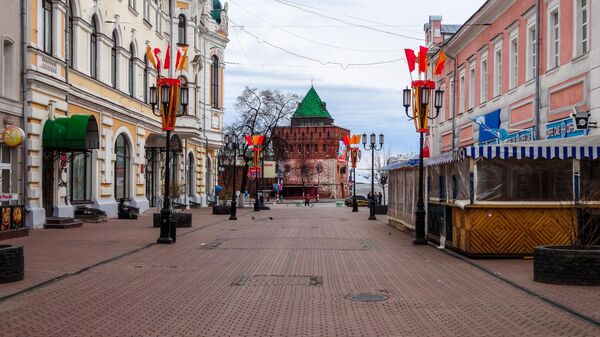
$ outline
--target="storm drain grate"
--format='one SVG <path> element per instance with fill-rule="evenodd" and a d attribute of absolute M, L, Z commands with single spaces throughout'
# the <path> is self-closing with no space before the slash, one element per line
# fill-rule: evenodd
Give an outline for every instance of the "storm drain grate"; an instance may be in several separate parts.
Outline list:
<path fill-rule="evenodd" d="M 286 275 L 240 275 L 230 284 L 233 286 L 319 286 L 323 284 L 322 276 Z"/>
<path fill-rule="evenodd" d="M 361 246 L 367 250 L 376 250 L 380 249 L 380 248 L 376 242 L 370 239 L 360 239 L 360 242 Z"/>
<path fill-rule="evenodd" d="M 389 295 L 381 294 L 359 293 L 355 294 L 348 294 L 345 298 L 348 300 L 358 302 L 381 302 L 386 301 L 388 300 L 390 296 Z"/>
<path fill-rule="evenodd" d="M 205 244 L 201 244 L 201 249 L 210 250 L 216 249 L 219 246 L 224 243 L 224 240 L 222 239 L 217 239 L 213 241 Z"/>

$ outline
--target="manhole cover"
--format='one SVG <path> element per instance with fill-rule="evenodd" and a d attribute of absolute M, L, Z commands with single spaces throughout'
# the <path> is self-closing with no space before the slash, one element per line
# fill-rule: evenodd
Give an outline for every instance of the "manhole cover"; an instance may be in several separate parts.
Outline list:
<path fill-rule="evenodd" d="M 345 298 L 351 301 L 362 302 L 380 302 L 385 301 L 389 299 L 389 295 L 379 294 L 373 294 L 362 293 L 358 294 L 348 294 Z"/>

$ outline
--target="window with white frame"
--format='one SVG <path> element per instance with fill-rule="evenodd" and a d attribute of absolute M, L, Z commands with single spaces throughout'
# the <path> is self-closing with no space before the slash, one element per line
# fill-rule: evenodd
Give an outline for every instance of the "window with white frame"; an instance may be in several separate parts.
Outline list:
<path fill-rule="evenodd" d="M 129 7 L 130 7 L 135 10 L 136 4 L 136 0 L 128 0 Z"/>
<path fill-rule="evenodd" d="M 144 0 L 143 9 L 143 18 L 148 22 L 149 22 L 150 12 L 150 0 Z"/>
<path fill-rule="evenodd" d="M 116 89 L 117 87 L 117 64 L 118 60 L 117 47 L 118 47 L 117 40 L 117 36 L 116 29 L 113 33 L 112 37 L 113 39 L 111 48 L 111 52 L 110 77 L 112 87 Z"/>
<path fill-rule="evenodd" d="M 455 86 L 454 79 L 450 84 L 450 101 L 449 110 L 450 108 L 449 115 L 449 119 L 450 119 L 454 118 L 455 114 Z"/>
<path fill-rule="evenodd" d="M 446 107 L 445 101 L 446 100 L 442 99 L 442 105 L 439 111 L 440 111 L 437 117 L 437 124 L 439 124 L 445 120 L 445 105 Z M 444 90 L 446 86 L 444 82 L 443 81 L 439 83 L 438 84 L 438 88 L 442 90 Z"/>
<path fill-rule="evenodd" d="M 495 66 L 494 73 L 494 95 L 495 97 L 501 95 L 502 91 L 502 51 L 500 46 L 499 46 L 495 49 L 494 56 L 494 62 Z"/>
<path fill-rule="evenodd" d="M 483 103 L 487 101 L 488 93 L 488 63 L 487 56 L 484 58 L 482 58 L 481 63 L 480 75 L 481 77 L 480 82 L 481 86 L 480 91 L 480 102 Z"/>
<path fill-rule="evenodd" d="M 1 80 L 2 87 L 0 87 L 0 95 L 9 98 L 14 98 L 13 95 L 14 72 L 15 66 L 14 62 L 15 46 L 13 42 L 7 39 L 3 41 L 2 47 L 1 62 L 0 67 L 2 78 L 2 82 Z"/>
<path fill-rule="evenodd" d="M 537 36 L 536 25 L 535 23 L 528 26 L 527 39 L 527 80 L 533 79 L 537 73 L 537 42 L 536 44 Z"/>
<path fill-rule="evenodd" d="M 459 84 L 459 114 L 463 113 L 465 109 L 465 75 L 464 70 L 463 70 L 460 75 Z"/>
<path fill-rule="evenodd" d="M 516 87 L 518 83 L 518 41 L 517 37 L 513 37 L 510 42 L 510 60 L 509 81 L 509 85 L 511 89 Z"/>
<path fill-rule="evenodd" d="M 52 54 L 53 42 L 53 17 L 52 0 L 43 0 L 43 16 L 42 37 L 43 41 L 42 46 L 43 51 L 48 54 Z"/>
<path fill-rule="evenodd" d="M 473 64 L 470 69 L 469 76 L 469 109 L 473 109 L 475 105 L 475 100 L 476 82 L 476 78 L 475 65 Z"/>
<path fill-rule="evenodd" d="M 576 26 L 576 37 L 575 56 L 579 56 L 584 54 L 589 51 L 589 0 L 576 0 L 575 20 Z"/>
<path fill-rule="evenodd" d="M 7 147 L 0 143 L 0 193 L 3 194 L 8 195 L 12 194 L 13 190 L 12 186 L 11 149 Z M 4 205 L 11 203 L 8 201 L 4 201 L 0 203 Z"/>
<path fill-rule="evenodd" d="M 549 57 L 548 64 L 548 68 L 551 69 L 558 67 L 560 64 L 560 27 L 559 8 L 552 9 L 549 14 L 549 41 L 548 45 L 549 49 L 548 56 Z"/>

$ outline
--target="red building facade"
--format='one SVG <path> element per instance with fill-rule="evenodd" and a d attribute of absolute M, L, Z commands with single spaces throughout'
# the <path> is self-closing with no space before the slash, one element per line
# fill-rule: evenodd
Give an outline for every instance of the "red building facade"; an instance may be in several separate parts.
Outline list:
<path fill-rule="evenodd" d="M 322 199 L 328 198 L 339 199 L 348 197 L 348 178 L 349 170 L 344 147 L 339 144 L 350 131 L 334 125 L 334 121 L 327 110 L 325 102 L 322 101 L 312 86 L 304 99 L 291 119 L 291 126 L 277 127 L 274 131 L 274 146 L 276 158 L 279 166 L 279 174 L 283 187 L 283 194 L 285 198 L 299 198 L 307 194 L 314 198 L 318 196 Z"/>

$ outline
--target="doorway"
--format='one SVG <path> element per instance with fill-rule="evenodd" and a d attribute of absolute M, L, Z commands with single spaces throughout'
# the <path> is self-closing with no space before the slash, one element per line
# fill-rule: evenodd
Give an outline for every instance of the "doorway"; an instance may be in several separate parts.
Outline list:
<path fill-rule="evenodd" d="M 145 171 L 146 197 L 149 202 L 149 207 L 156 207 L 156 199 L 157 201 L 156 188 L 157 185 L 156 180 L 156 168 L 157 156 L 159 152 L 157 148 L 146 148 L 146 164 Z"/>
<path fill-rule="evenodd" d="M 54 151 L 44 151 L 43 157 L 42 184 L 42 188 L 43 208 L 45 209 L 46 217 L 53 217 L 54 213 L 55 198 L 55 172 Z"/>

